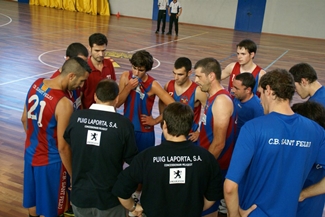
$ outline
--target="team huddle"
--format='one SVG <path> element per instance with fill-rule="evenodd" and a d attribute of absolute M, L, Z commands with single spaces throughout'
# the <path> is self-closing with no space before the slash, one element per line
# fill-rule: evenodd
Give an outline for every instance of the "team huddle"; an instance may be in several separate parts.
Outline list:
<path fill-rule="evenodd" d="M 65 215 L 84 217 L 124 216 L 185 216 L 189 217 L 238 216 L 262 217 L 273 216 L 322 217 L 325 199 L 325 172 L 325 88 L 318 82 L 315 70 L 307 63 L 296 64 L 288 70 L 276 69 L 266 72 L 253 62 L 258 47 L 253 41 L 246 39 L 237 44 L 237 62 L 230 63 L 222 70 L 219 61 L 209 56 L 198 61 L 193 65 L 188 57 L 180 57 L 175 61 L 173 69 L 174 78 L 162 86 L 148 73 L 153 67 L 153 57 L 148 51 L 139 50 L 130 57 L 131 69 L 122 73 L 117 84 L 114 68 L 110 59 L 104 58 L 107 45 L 107 36 L 96 32 L 89 37 L 90 54 L 85 46 L 79 43 L 73 43 L 67 48 L 65 64 L 50 77 L 37 79 L 28 91 L 23 114 L 21 119 L 26 133 L 25 152 L 23 206 L 28 209 L 29 217 L 38 216 L 53 217 Z M 157 123 L 162 127 L 161 144 L 155 144 L 154 127 Z M 295 92 L 303 99 L 309 98 L 306 102 L 289 105 Z M 153 118 L 152 113 L 156 95 L 159 100 L 158 107 L 160 115 Z M 228 89 L 224 88 L 220 81 L 229 77 Z M 123 105 L 121 114 L 116 110 Z"/>

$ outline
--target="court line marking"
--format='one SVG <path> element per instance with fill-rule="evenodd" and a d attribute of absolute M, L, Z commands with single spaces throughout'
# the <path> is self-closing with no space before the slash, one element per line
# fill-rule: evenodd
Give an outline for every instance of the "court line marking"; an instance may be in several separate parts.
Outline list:
<path fill-rule="evenodd" d="M 1 104 L 0 103 L 0 107 L 7 109 L 13 110 L 21 112 L 23 112 L 23 109 L 19 109 L 15 107 L 8 106 Z"/>
<path fill-rule="evenodd" d="M 288 50 L 287 50 L 277 58 L 265 68 L 264 69 L 265 71 L 280 59 L 287 53 L 290 51 Z"/>
<path fill-rule="evenodd" d="M 19 79 L 13 80 L 8 82 L 0 83 L 0 87 L 1 86 L 8 84 L 14 83 L 19 81 L 26 80 L 31 78 L 40 77 L 38 76 L 49 74 L 55 72 L 55 70 L 51 71 L 35 75 L 26 77 Z"/>
<path fill-rule="evenodd" d="M 9 20 L 10 21 L 6 23 L 1 25 L 0 26 L 1 27 L 8 25 L 12 22 L 12 18 L 4 14 L 0 13 L 0 15 L 2 15 L 8 18 Z"/>

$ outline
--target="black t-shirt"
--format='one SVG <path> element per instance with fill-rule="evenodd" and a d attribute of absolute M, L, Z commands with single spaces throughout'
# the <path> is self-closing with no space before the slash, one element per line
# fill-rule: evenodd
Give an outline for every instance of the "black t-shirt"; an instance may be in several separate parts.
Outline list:
<path fill-rule="evenodd" d="M 149 217 L 170 216 L 200 217 L 202 212 L 204 203 L 204 196 L 211 201 L 216 201 L 222 198 L 222 180 L 219 166 L 213 155 L 203 148 L 196 146 L 191 141 L 177 142 L 164 141 L 160 146 L 152 147 L 145 150 L 135 157 L 130 166 L 121 172 L 115 185 L 112 192 L 119 197 L 126 199 L 134 192 L 138 183 L 142 183 L 142 192 L 140 201 L 144 209 L 144 213 Z"/>
<path fill-rule="evenodd" d="M 90 109 L 75 111 L 71 117 L 70 122 L 64 134 L 65 140 L 71 145 L 72 153 L 72 184 L 71 201 L 75 206 L 83 208 L 97 208 L 102 210 L 111 208 L 120 204 L 116 196 L 111 193 L 112 188 L 117 179 L 118 174 L 122 171 L 124 162 L 130 163 L 133 158 L 137 153 L 134 131 L 132 123 L 126 118 L 118 113 Z"/>

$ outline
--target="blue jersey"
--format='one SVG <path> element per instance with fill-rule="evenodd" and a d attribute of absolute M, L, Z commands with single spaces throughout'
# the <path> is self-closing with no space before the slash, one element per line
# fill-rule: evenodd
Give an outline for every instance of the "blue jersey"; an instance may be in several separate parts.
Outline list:
<path fill-rule="evenodd" d="M 259 117 L 247 122 L 242 128 L 237 141 L 226 178 L 239 184 L 239 203 L 241 208 L 248 209 L 252 204 L 257 204 L 257 209 L 250 214 L 250 217 L 282 216 L 291 217 L 296 215 L 298 204 L 298 199 L 304 183 L 310 170 L 316 162 L 325 167 L 325 131 L 316 123 L 298 114 L 288 115 L 284 115 L 273 112 L 267 115 Z"/>
<path fill-rule="evenodd" d="M 235 118 L 236 125 L 235 136 L 236 140 L 238 136 L 241 128 L 246 122 L 254 118 L 264 115 L 264 111 L 259 98 L 254 94 L 252 98 L 245 102 L 242 102 L 236 98 L 234 98 L 234 108 L 236 119 Z"/>
<path fill-rule="evenodd" d="M 313 216 L 318 217 L 322 216 L 325 200 L 325 194 L 324 194 L 316 196 L 305 199 L 302 203 L 301 201 L 298 206 L 297 217 Z M 325 176 L 324 171 L 318 164 L 315 164 L 308 175 L 308 176 L 304 184 L 303 188 L 306 188 L 316 183 L 317 183 Z M 309 100 L 317 102 L 325 106 L 325 89 L 323 85 L 322 87 L 317 90 L 314 95 L 309 98 Z"/>
<path fill-rule="evenodd" d="M 309 100 L 311 100 L 317 102 L 321 104 L 325 107 L 325 87 L 323 86 L 317 90 L 314 94 L 314 95 L 309 98 Z"/>

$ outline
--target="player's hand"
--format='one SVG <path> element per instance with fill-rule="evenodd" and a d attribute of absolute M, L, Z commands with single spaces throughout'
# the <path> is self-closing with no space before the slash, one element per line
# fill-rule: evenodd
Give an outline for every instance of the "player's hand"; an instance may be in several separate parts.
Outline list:
<path fill-rule="evenodd" d="M 145 125 L 154 126 L 156 123 L 155 119 L 151 116 L 149 116 L 142 114 L 141 117 L 141 123 Z"/>
<path fill-rule="evenodd" d="M 199 131 L 194 132 L 190 133 L 189 134 L 189 139 L 190 141 L 195 142 L 198 140 L 199 136 Z"/>
<path fill-rule="evenodd" d="M 248 216 L 251 212 L 257 208 L 257 206 L 258 205 L 254 204 L 249 208 L 250 209 L 244 210 L 240 208 L 239 207 L 239 212 L 241 217 L 248 217 Z"/>
<path fill-rule="evenodd" d="M 139 82 L 137 78 L 132 78 L 128 81 L 126 86 L 131 90 L 136 88 L 139 84 Z"/>
<path fill-rule="evenodd" d="M 132 213 L 133 215 L 138 217 L 142 217 L 143 209 L 141 205 L 139 203 L 138 205 L 137 203 L 136 208 Z"/>

